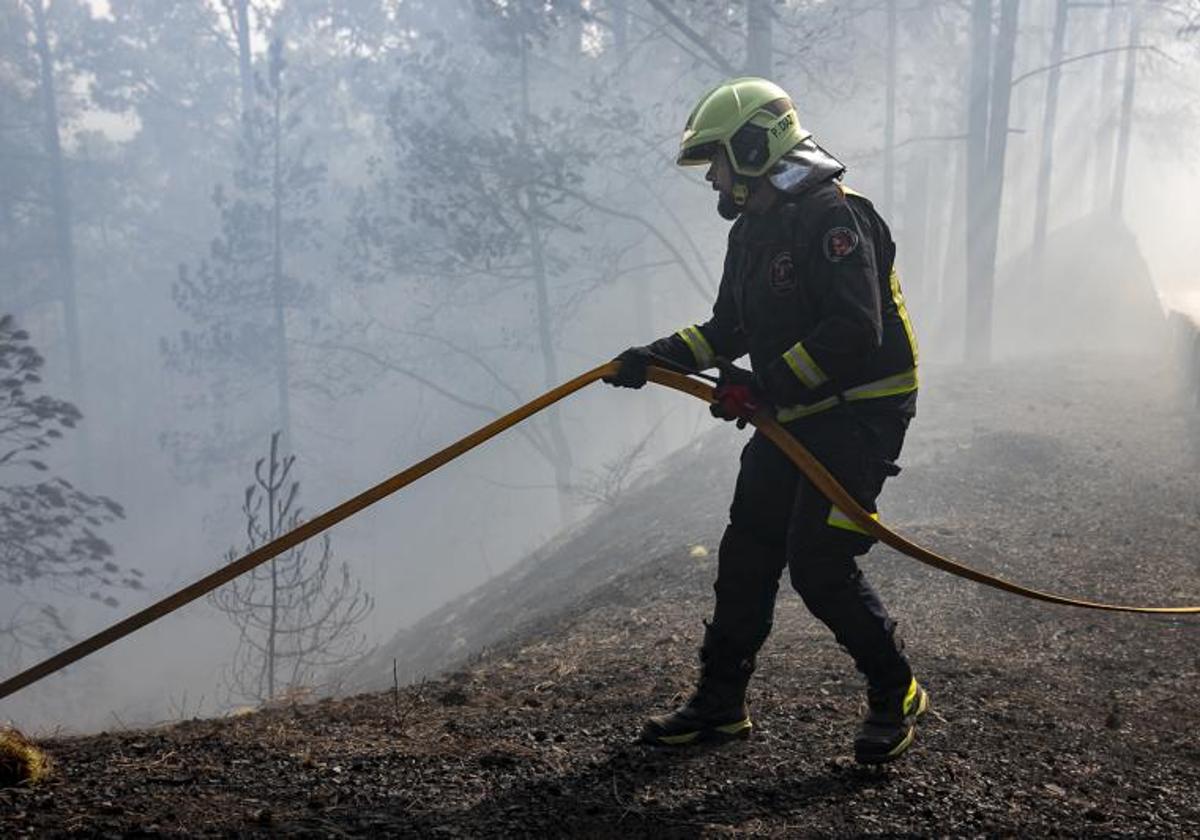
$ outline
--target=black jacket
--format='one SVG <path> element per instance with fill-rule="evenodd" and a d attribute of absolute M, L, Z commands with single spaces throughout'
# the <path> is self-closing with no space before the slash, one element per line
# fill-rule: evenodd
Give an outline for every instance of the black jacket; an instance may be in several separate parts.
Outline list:
<path fill-rule="evenodd" d="M 767 214 L 740 216 L 730 230 L 723 275 L 711 318 L 703 324 L 688 327 L 651 345 L 655 352 L 689 366 L 711 368 L 717 355 L 732 361 L 749 352 L 752 365 L 778 408 L 779 420 L 787 421 L 819 412 L 845 401 L 862 402 L 864 407 L 912 412 L 917 385 L 917 347 L 894 266 L 895 246 L 887 226 L 869 200 L 828 179 L 796 195 L 785 194 Z"/>

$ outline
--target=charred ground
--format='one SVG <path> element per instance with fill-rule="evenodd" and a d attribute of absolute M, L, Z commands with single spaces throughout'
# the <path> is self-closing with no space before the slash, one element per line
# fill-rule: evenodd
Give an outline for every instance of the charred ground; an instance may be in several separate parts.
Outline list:
<path fill-rule="evenodd" d="M 879 548 L 866 564 L 896 617 L 935 706 L 910 757 L 880 773 L 861 771 L 849 760 L 849 741 L 861 711 L 861 685 L 848 660 L 790 592 L 784 595 L 751 692 L 757 733 L 749 742 L 680 752 L 648 750 L 631 743 L 643 715 L 672 704 L 688 688 L 736 454 L 736 436 L 724 430 L 672 459 L 617 506 L 484 589 L 447 607 L 403 635 L 359 677 L 389 683 L 392 652 L 410 677 L 448 661 L 455 670 L 437 679 L 315 704 L 269 709 L 246 716 L 43 742 L 57 765 L 51 780 L 33 789 L 0 790 L 0 826 L 6 836 L 158 834 L 435 836 L 528 834 L 611 836 L 927 834 L 1195 836 L 1200 830 L 1200 622 L 1086 612 L 1026 602 L 933 572 Z M 1000 366 L 983 382 L 958 371 L 930 371 L 930 393 L 904 455 L 905 473 L 884 495 L 883 516 L 908 535 L 980 567 L 1041 588 L 1124 602 L 1194 602 L 1200 589 L 1200 434 L 1155 362 L 1056 365 L 1032 382 L 1025 366 Z"/>

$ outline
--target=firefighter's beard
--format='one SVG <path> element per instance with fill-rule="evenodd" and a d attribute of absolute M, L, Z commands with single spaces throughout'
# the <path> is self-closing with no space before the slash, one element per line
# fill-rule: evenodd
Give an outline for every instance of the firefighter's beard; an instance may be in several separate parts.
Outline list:
<path fill-rule="evenodd" d="M 720 216 L 725 219 L 731 221 L 735 220 L 741 215 L 743 208 L 736 203 L 731 194 L 722 191 L 719 195 L 717 210 Z"/>

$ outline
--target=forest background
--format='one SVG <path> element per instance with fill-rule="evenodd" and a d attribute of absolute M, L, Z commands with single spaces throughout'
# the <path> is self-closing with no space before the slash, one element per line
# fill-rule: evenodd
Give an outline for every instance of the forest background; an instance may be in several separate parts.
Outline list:
<path fill-rule="evenodd" d="M 23 377 L 7 379 L 0 426 L 0 644 L 8 673 L 207 572 L 246 544 L 254 464 L 279 442 L 303 511 L 320 511 L 555 384 L 634 345 L 704 319 L 717 288 L 726 227 L 701 176 L 672 166 L 678 136 L 690 107 L 708 86 L 742 72 L 770 76 L 792 92 L 803 124 L 849 167 L 847 182 L 874 199 L 898 238 L 900 271 L 927 364 L 979 366 L 1046 353 L 1152 346 L 1160 337 L 1156 300 L 1200 312 L 1200 194 L 1194 150 L 1200 125 L 1200 3 L 1030 0 L 786 0 L 342 0 L 0 0 L 0 313 L 14 316 L 0 338 Z M 490 577 L 613 498 L 646 467 L 709 428 L 705 409 L 656 394 L 593 390 L 337 529 L 319 554 L 353 599 L 354 654 Z M 220 712 L 239 700 L 233 653 L 246 630 L 208 601 L 6 702 L 5 716 L 28 726 L 90 728 Z M 324 671 L 308 670 L 304 685 L 334 691 Z"/>

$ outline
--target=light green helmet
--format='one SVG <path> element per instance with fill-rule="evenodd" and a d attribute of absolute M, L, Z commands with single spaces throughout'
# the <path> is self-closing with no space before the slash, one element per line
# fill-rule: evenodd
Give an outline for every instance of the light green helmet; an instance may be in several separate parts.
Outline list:
<path fill-rule="evenodd" d="M 769 80 L 757 77 L 739 77 L 722 83 L 704 94 L 688 118 L 680 144 L 677 164 L 681 166 L 708 165 L 719 146 L 724 147 L 734 172 L 743 178 L 753 178 L 766 174 L 789 150 L 812 135 L 801 127 L 791 99 L 783 89 Z"/>

